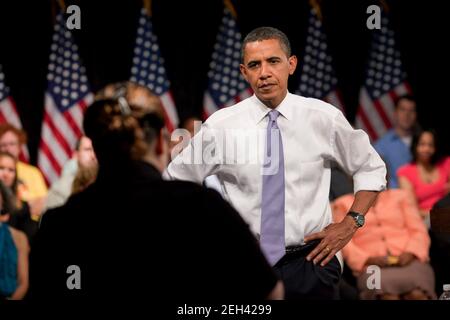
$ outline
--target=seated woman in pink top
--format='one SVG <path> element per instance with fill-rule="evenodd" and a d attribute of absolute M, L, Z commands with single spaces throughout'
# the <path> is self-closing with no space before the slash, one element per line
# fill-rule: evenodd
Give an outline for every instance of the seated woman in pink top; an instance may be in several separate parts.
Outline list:
<path fill-rule="evenodd" d="M 436 202 L 447 194 L 450 190 L 450 157 L 445 157 L 440 154 L 436 133 L 432 130 L 424 130 L 413 138 L 411 149 L 413 159 L 411 163 L 400 167 L 397 172 L 400 188 L 411 191 L 415 195 L 422 217 L 427 218 L 430 210 Z"/>
<path fill-rule="evenodd" d="M 365 216 L 366 220 L 365 225 L 355 233 L 352 239 L 342 250 L 345 261 L 356 277 L 361 299 L 388 299 L 393 300 L 406 299 L 410 300 L 435 299 L 434 284 L 434 272 L 428 263 L 430 240 L 425 225 L 420 217 L 417 207 L 411 194 L 405 190 L 397 189 L 390 189 L 380 193 L 374 205 Z M 351 206 L 354 196 L 351 194 L 338 197 L 332 204 L 333 214 L 335 222 L 341 221 L 346 215 Z M 377 281 L 373 281 L 374 273 L 368 266 L 378 266 L 380 271 L 379 286 L 377 286 Z"/>

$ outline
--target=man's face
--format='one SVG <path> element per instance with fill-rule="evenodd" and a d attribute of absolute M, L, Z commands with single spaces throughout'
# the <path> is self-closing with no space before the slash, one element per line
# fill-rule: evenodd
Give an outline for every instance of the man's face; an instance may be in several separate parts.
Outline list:
<path fill-rule="evenodd" d="M 82 137 L 80 142 L 80 146 L 79 149 L 76 154 L 77 159 L 80 166 L 81 167 L 86 167 L 84 168 L 92 167 L 97 165 L 97 159 L 93 148 L 91 139 L 87 137 Z"/>
<path fill-rule="evenodd" d="M 397 107 L 395 111 L 395 117 L 397 126 L 404 130 L 411 130 L 414 125 L 416 121 L 416 105 L 414 101 L 409 100 L 405 99 L 401 99 L 399 102 Z"/>
<path fill-rule="evenodd" d="M 240 66 L 241 72 L 246 80 L 250 85 L 258 98 L 267 106 L 271 108 L 277 107 L 282 101 L 286 95 L 289 75 L 293 74 L 297 64 L 297 60 L 295 56 L 287 57 L 280 44 L 279 40 L 275 39 L 270 39 L 259 41 L 247 43 L 244 49 L 244 61 Z"/>
<path fill-rule="evenodd" d="M 8 131 L 2 135 L 0 138 L 0 151 L 9 153 L 16 159 L 18 159 L 20 151 L 20 145 L 19 138 L 15 133 L 11 131 Z"/>

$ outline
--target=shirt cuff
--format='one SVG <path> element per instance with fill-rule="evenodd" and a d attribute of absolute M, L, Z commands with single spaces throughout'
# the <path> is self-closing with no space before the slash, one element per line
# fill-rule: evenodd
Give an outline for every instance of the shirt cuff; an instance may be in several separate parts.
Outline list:
<path fill-rule="evenodd" d="M 372 174 L 356 174 L 353 176 L 354 186 L 354 193 L 355 193 L 362 190 L 369 191 L 382 191 L 386 189 L 386 181 L 385 177 L 382 177 L 378 175 Z"/>

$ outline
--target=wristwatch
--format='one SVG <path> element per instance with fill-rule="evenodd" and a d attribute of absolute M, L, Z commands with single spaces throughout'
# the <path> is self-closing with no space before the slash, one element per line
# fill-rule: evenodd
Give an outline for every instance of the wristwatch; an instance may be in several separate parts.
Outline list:
<path fill-rule="evenodd" d="M 363 226 L 365 222 L 365 218 L 364 215 L 358 213 L 353 211 L 349 211 L 347 215 L 351 216 L 354 220 L 357 227 L 359 228 Z"/>

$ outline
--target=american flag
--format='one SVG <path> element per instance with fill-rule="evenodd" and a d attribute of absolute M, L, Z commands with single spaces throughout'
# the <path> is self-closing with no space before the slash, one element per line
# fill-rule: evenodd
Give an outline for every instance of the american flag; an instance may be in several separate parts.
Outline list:
<path fill-rule="evenodd" d="M 337 87 L 337 79 L 332 64 L 332 59 L 328 51 L 327 44 L 327 37 L 323 29 L 322 22 L 317 13 L 315 8 L 311 8 L 309 16 L 309 23 L 304 56 L 301 68 L 300 75 L 299 85 L 296 93 L 303 96 L 316 98 L 325 100 L 338 108 L 344 112 L 344 106 L 340 92 Z"/>
<path fill-rule="evenodd" d="M 170 83 L 167 77 L 164 65 L 164 60 L 161 56 L 157 37 L 154 33 L 151 18 L 145 9 L 142 7 L 139 19 L 139 23 L 134 51 L 133 65 L 131 71 L 131 76 L 130 80 L 142 85 L 149 87 L 153 92 L 159 96 L 165 112 L 165 122 L 167 127 L 170 132 L 177 128 L 179 121 L 177 110 L 170 90 Z"/>
<path fill-rule="evenodd" d="M 373 143 L 384 134 L 393 125 L 394 102 L 397 97 L 411 92 L 410 86 L 406 80 L 406 74 L 402 67 L 400 54 L 396 47 L 394 36 L 394 32 L 389 25 L 388 17 L 382 13 L 381 20 L 381 30 L 374 29 L 369 60 L 367 65 L 366 76 L 364 84 L 360 91 L 359 102 L 359 106 L 356 117 L 356 127 L 364 129 L 369 135 Z"/>
<path fill-rule="evenodd" d="M 15 103 L 13 99 L 9 94 L 9 87 L 6 86 L 4 74 L 2 70 L 2 65 L 0 65 L 0 123 L 8 123 L 19 129 L 22 129 L 22 125 Z M 19 155 L 19 159 L 24 162 L 29 162 L 29 154 L 27 146 L 23 144 L 21 151 Z"/>
<path fill-rule="evenodd" d="M 242 38 L 237 26 L 233 8 L 230 8 L 230 2 L 226 3 L 222 20 L 216 40 L 208 74 L 208 86 L 204 96 L 204 119 L 219 109 L 228 106 L 232 105 L 252 95 L 252 90 L 242 76 L 239 69 L 240 61 L 240 54 Z"/>
<path fill-rule="evenodd" d="M 70 30 L 66 29 L 65 22 L 62 14 L 58 14 L 54 28 L 49 61 L 47 78 L 48 82 L 45 97 L 45 106 L 38 159 L 38 164 L 48 183 L 54 182 L 59 176 L 63 166 L 72 155 L 76 143 L 82 134 L 82 124 L 84 112 L 89 104 L 93 101 L 93 96 L 90 91 L 85 69 L 81 64 L 77 46 L 74 41 Z"/>

